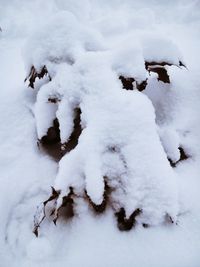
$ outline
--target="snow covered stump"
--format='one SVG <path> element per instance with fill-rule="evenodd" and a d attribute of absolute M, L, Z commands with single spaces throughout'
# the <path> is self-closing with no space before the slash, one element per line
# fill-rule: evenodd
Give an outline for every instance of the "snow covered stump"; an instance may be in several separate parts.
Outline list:
<path fill-rule="evenodd" d="M 48 215 L 55 224 L 62 208 L 72 206 L 72 215 L 78 213 L 80 207 L 77 199 L 82 198 L 97 212 L 103 212 L 107 206 L 112 208 L 117 218 L 119 230 L 130 230 L 135 224 L 152 225 L 157 225 L 167 221 L 176 222 L 178 211 L 178 195 L 174 171 L 170 165 L 160 139 L 155 119 L 154 107 L 148 97 L 137 90 L 144 90 L 148 82 L 148 71 L 157 72 L 159 81 L 163 76 L 159 68 L 164 68 L 161 61 L 158 67 L 152 59 L 143 57 L 144 52 L 138 47 L 125 47 L 125 51 L 118 48 L 108 49 L 102 49 L 102 41 L 97 32 L 86 28 L 79 24 L 73 16 L 67 12 L 68 16 L 61 17 L 51 23 L 51 33 L 46 29 L 30 42 L 34 47 L 33 52 L 28 59 L 28 72 L 27 79 L 30 87 L 35 88 L 37 95 L 34 110 L 38 139 L 44 145 L 52 144 L 51 148 L 59 162 L 58 173 L 52 186 L 52 193 L 39 209 L 34 222 L 34 233 L 38 236 L 38 228 L 46 216 L 46 205 L 50 205 L 51 210 Z M 122 90 L 124 78 L 136 83 L 136 90 Z M 166 69 L 163 74 L 169 83 Z M 71 20 L 73 20 L 74 29 L 71 29 Z M 145 59 L 152 63 L 145 64 Z M 48 44 L 47 48 L 44 44 Z"/>

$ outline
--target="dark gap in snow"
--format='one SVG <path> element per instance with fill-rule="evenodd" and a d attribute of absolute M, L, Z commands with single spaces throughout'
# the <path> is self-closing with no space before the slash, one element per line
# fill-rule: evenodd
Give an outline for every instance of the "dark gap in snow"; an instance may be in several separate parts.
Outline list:
<path fill-rule="evenodd" d="M 168 62 L 162 61 L 163 62 L 150 61 L 152 62 L 145 61 L 145 67 L 147 71 L 148 69 L 148 67 L 151 66 L 163 66 L 161 67 L 167 66 L 171 66 L 175 64 L 173 64 Z"/>
<path fill-rule="evenodd" d="M 61 207 L 59 209 L 59 213 L 58 218 L 59 216 L 62 220 L 67 221 L 74 216 L 73 204 L 74 202 L 72 198 L 68 196 L 64 196 L 66 197 L 63 197 L 63 201 Z"/>
<path fill-rule="evenodd" d="M 182 161 L 185 160 L 189 158 L 189 155 L 187 155 L 184 149 L 182 148 L 184 147 L 179 147 L 180 155 L 180 160 L 178 161 Z"/>
<path fill-rule="evenodd" d="M 120 81 L 121 80 L 123 87 L 123 89 L 129 90 L 133 90 L 133 82 L 136 80 L 133 78 L 126 78 L 123 76 L 119 76 Z"/>
<path fill-rule="evenodd" d="M 61 101 L 58 97 L 54 96 L 52 96 L 48 98 L 48 102 L 54 104 L 55 104 Z"/>
<path fill-rule="evenodd" d="M 177 162 L 173 162 L 169 157 L 168 160 L 170 164 L 173 168 L 176 167 Z"/>
<path fill-rule="evenodd" d="M 139 91 L 143 91 L 146 88 L 147 84 L 147 79 L 143 81 L 140 83 L 137 82 L 134 78 L 130 77 L 125 77 L 121 75 L 119 77 L 120 81 L 121 80 L 123 87 L 123 89 L 130 90 L 131 90 L 135 89 L 134 84 L 135 81 L 136 83 L 136 87 Z"/>
<path fill-rule="evenodd" d="M 42 144 L 53 144 L 59 142 L 60 142 L 60 136 L 59 123 L 57 117 L 53 122 L 53 126 L 48 129 L 47 134 L 46 136 L 43 136 L 41 140 Z"/>
<path fill-rule="evenodd" d="M 80 108 L 76 108 L 74 112 L 75 112 L 74 121 L 74 128 L 72 133 L 68 141 L 65 143 L 61 145 L 61 154 L 62 156 L 69 152 L 77 146 L 78 142 L 80 136 L 82 131 L 81 122 L 81 112 Z"/>
<path fill-rule="evenodd" d="M 29 85 L 28 86 L 34 89 L 34 85 L 36 78 L 39 78 L 40 79 L 47 75 L 48 75 L 49 81 L 51 81 L 51 78 L 45 65 L 44 65 L 41 70 L 40 72 L 37 72 L 36 68 L 33 66 L 32 66 L 29 74 L 25 79 L 25 83 L 28 79 L 29 83 Z"/>
<path fill-rule="evenodd" d="M 46 135 L 42 137 L 39 141 L 43 148 L 45 152 L 57 161 L 58 161 L 68 152 L 69 152 L 77 146 L 79 137 L 80 136 L 82 131 L 81 122 L 81 112 L 80 108 L 78 108 L 74 110 L 75 115 L 74 120 L 74 128 L 72 133 L 69 139 L 66 143 L 62 144 L 61 143 L 60 135 L 59 122 L 57 118 L 53 120 L 53 126 L 49 128 Z M 58 100 L 54 98 L 50 98 L 53 103 Z"/>
<path fill-rule="evenodd" d="M 181 61 L 179 61 L 179 66 L 182 67 L 187 68 L 185 64 Z"/>
<path fill-rule="evenodd" d="M 170 164 L 172 167 L 176 167 L 176 165 L 180 162 L 188 159 L 189 157 L 189 156 L 185 151 L 183 147 L 180 147 L 178 148 L 180 152 L 180 157 L 178 161 L 174 162 L 169 158 L 168 159 L 170 163 Z"/>
<path fill-rule="evenodd" d="M 152 62 L 145 61 L 145 66 L 146 70 L 150 73 L 150 72 L 154 72 L 158 74 L 158 81 L 161 81 L 165 83 L 170 83 L 170 78 L 168 74 L 167 69 L 166 70 L 165 66 L 171 66 L 173 65 L 179 67 L 185 67 L 186 69 L 186 65 L 181 61 L 179 61 L 179 65 L 177 65 L 164 61 L 160 62 L 150 61 Z"/>
<path fill-rule="evenodd" d="M 60 136 L 59 123 L 57 117 L 53 122 L 53 126 L 49 128 L 46 135 L 41 138 L 40 143 L 42 146 L 42 147 L 46 153 L 55 159 L 58 160 L 62 157 L 61 152 Z"/>
<path fill-rule="evenodd" d="M 148 69 L 148 67 L 151 66 L 157 66 L 157 65 L 165 67 L 163 66 L 171 66 L 175 64 L 164 61 L 159 62 L 153 61 L 145 61 L 145 67 L 147 71 Z M 179 65 L 176 65 L 178 67 L 185 67 L 186 69 L 186 65 L 181 61 L 179 61 Z"/>
<path fill-rule="evenodd" d="M 124 231 L 128 231 L 132 229 L 132 227 L 134 227 L 136 223 L 136 217 L 142 212 L 141 209 L 136 209 L 127 220 L 125 210 L 126 209 L 122 208 L 116 213 L 115 214 L 117 218 L 117 221 L 119 230 Z"/>
<path fill-rule="evenodd" d="M 145 89 L 147 85 L 147 79 L 145 80 L 140 83 L 137 83 L 136 81 L 137 89 L 140 91 L 146 90 Z"/>
<path fill-rule="evenodd" d="M 154 72 L 158 74 L 158 81 L 161 81 L 165 83 L 170 83 L 170 79 L 166 69 L 163 67 L 149 67 L 149 72 Z"/>
<path fill-rule="evenodd" d="M 158 74 L 158 81 L 161 81 L 165 83 L 170 83 L 169 75 L 168 74 L 166 69 L 165 68 L 166 65 L 170 66 L 172 65 L 171 63 L 163 62 L 145 62 L 145 66 L 146 70 L 150 72 L 154 72 Z"/>
<path fill-rule="evenodd" d="M 104 212 L 107 206 L 108 202 L 110 189 L 106 181 L 105 180 L 107 178 L 104 178 L 105 184 L 104 189 L 103 201 L 102 202 L 100 205 L 96 205 L 90 198 L 87 193 L 88 192 L 84 192 L 86 193 L 87 200 L 88 198 L 89 203 L 93 209 L 96 213 L 100 213 Z"/>
<path fill-rule="evenodd" d="M 67 221 L 74 216 L 74 212 L 73 205 L 74 204 L 73 197 L 73 190 L 74 189 L 70 188 L 70 193 L 62 198 L 62 204 L 56 209 L 55 207 L 52 211 L 52 215 L 51 213 L 52 219 L 53 221 L 55 225 L 56 225 L 58 218 L 63 220 L 66 221 Z"/>

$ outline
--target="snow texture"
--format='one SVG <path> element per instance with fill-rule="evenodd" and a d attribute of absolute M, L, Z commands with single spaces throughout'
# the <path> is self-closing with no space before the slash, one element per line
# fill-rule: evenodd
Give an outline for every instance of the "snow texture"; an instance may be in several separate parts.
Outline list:
<path fill-rule="evenodd" d="M 108 186 L 112 188 L 111 201 L 115 211 L 119 211 L 121 207 L 125 209 L 127 218 L 137 209 L 143 210 L 137 220 L 145 224 L 154 225 L 163 222 L 166 216 L 170 216 L 174 222 L 178 213 L 178 194 L 174 174 L 163 150 L 157 131 L 153 106 L 146 96 L 138 92 L 128 92 L 122 89 L 118 76 L 120 74 L 133 77 L 141 82 L 146 76 L 142 49 L 130 45 L 113 51 L 83 51 L 82 47 L 75 43 L 82 43 L 82 35 L 86 38 L 88 43 L 92 43 L 81 26 L 77 26 L 71 15 L 62 13 L 62 23 L 58 25 L 58 18 L 54 24 L 56 31 L 52 31 L 52 22 L 38 34 L 31 37 L 26 47 L 27 51 L 33 50 L 31 65 L 35 67 L 41 71 L 41 66 L 46 66 L 52 81 L 40 87 L 35 106 L 35 116 L 39 140 L 46 135 L 48 128 L 52 126 L 53 120 L 58 117 L 61 140 L 63 144 L 68 141 L 73 129 L 73 110 L 79 107 L 81 111 L 81 119 L 84 123 L 82 133 L 78 141 L 77 147 L 63 157 L 59 164 L 59 168 L 54 187 L 60 193 L 57 203 L 57 210 L 61 206 L 63 197 L 68 196 L 71 187 L 77 196 L 84 196 L 84 190 L 94 204 L 99 205 L 103 202 L 105 189 L 104 176 Z M 173 59 L 176 54 L 171 47 L 166 46 L 172 54 L 168 53 L 165 58 L 161 57 L 162 61 L 173 63 Z M 56 105 L 48 102 L 49 97 L 59 99 Z M 154 44 L 159 43 L 159 39 L 150 40 L 150 47 Z M 151 52 L 150 61 L 159 61 Z M 107 162 L 109 156 L 109 167 Z"/>
<path fill-rule="evenodd" d="M 47 2 L 16 0 L 8 1 L 1 0 L 0 19 L 0 74 L 2 103 L 0 109 L 1 127 L 1 195 L 0 199 L 1 223 L 0 236 L 1 266 L 112 266 L 135 266 L 198 267 L 200 263 L 199 251 L 200 247 L 199 182 L 200 165 L 199 126 L 199 49 L 200 41 L 199 34 L 200 18 L 198 1 L 141 1 L 75 1 L 51 0 Z M 76 147 L 56 162 L 42 150 L 38 149 L 37 142 L 44 137 L 57 117 L 59 124 L 60 138 L 63 145 L 69 141 L 74 128 L 74 121 L 77 109 L 81 111 L 80 117 L 82 130 Z M 48 218 L 42 222 L 38 239 L 33 234 L 33 217 L 37 208 L 38 216 L 42 216 L 43 209 L 42 202 L 49 197 L 51 185 L 59 194 L 58 200 L 51 203 L 58 209 L 62 204 L 63 197 L 67 196 L 73 187 L 74 195 L 75 216 L 70 221 L 58 220 L 56 228 Z M 124 207 L 126 219 L 138 209 L 142 211 L 136 218 L 136 227 L 127 233 L 121 232 L 117 229 L 114 213 L 118 211 Z M 170 84 L 158 80 L 158 74 L 146 70 L 145 62 L 168 63 L 165 67 L 170 78 Z M 109 205 L 105 212 L 100 215 L 95 215 L 85 197 L 86 191 L 90 200 L 96 205 L 100 205 L 104 200 L 105 184 L 111 188 Z M 119 75 L 128 78 L 132 77 L 139 84 L 147 79 L 147 85 L 145 91 L 123 90 Z M 36 72 L 48 71 L 42 79 L 36 78 L 33 91 L 29 86 L 29 79 L 23 84 L 24 77 L 28 77 L 33 66 Z M 172 224 L 165 223 L 167 218 L 176 223 Z M 180 60 L 186 67 L 180 66 Z M 151 226 L 146 229 L 143 225 Z"/>

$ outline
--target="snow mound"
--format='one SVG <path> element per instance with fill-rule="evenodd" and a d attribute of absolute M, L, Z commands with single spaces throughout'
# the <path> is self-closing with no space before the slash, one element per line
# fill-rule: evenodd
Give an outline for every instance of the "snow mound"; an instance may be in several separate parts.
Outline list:
<path fill-rule="evenodd" d="M 32 64 L 38 70 L 43 67 L 40 63 L 46 64 L 49 62 L 58 63 L 67 62 L 72 65 L 80 55 L 87 51 L 95 51 L 103 48 L 102 43 L 102 38 L 100 34 L 96 31 L 91 28 L 82 25 L 77 19 L 74 14 L 68 11 L 60 11 L 52 18 L 48 20 L 43 26 L 41 30 L 36 30 L 34 34 L 30 38 L 24 50 L 24 56 L 26 60 L 27 69 L 29 70 Z"/>
<path fill-rule="evenodd" d="M 150 100 L 144 95 L 135 90 L 131 91 L 122 90 L 122 84 L 119 77 L 133 77 L 136 82 L 140 83 L 147 80 L 148 76 L 145 60 L 155 61 L 164 60 L 171 64 L 175 64 L 176 47 L 169 42 L 160 40 L 161 45 L 169 46 L 170 53 L 164 59 L 165 51 L 158 52 L 158 59 L 153 55 L 147 56 L 152 47 L 159 39 L 146 39 L 144 47 L 138 42 L 128 44 L 124 42 L 117 44 L 112 48 L 104 42 L 100 42 L 98 31 L 91 35 L 92 30 L 85 27 L 79 23 L 73 15 L 67 12 L 63 13 L 47 25 L 38 35 L 31 37 L 27 45 L 27 51 L 30 51 L 30 42 L 33 52 L 30 56 L 26 55 L 28 66 L 32 68 L 28 78 L 32 88 L 36 82 L 37 96 L 34 108 L 38 137 L 40 141 L 47 139 L 51 131 L 56 131 L 61 144 L 62 158 L 59 163 L 59 169 L 54 183 L 52 196 L 46 203 L 54 198 L 52 214 L 55 222 L 59 216 L 59 212 L 67 198 L 72 198 L 74 203 L 78 197 L 87 198 L 95 210 L 104 210 L 108 198 L 113 211 L 119 215 L 118 220 L 119 225 L 122 215 L 124 221 L 132 218 L 139 223 L 146 225 L 156 225 L 162 223 L 170 217 L 171 223 L 175 221 L 179 210 L 178 203 L 178 194 L 174 174 L 161 143 L 157 129 L 154 110 Z M 77 120 L 79 121 L 79 133 L 73 149 L 65 151 L 68 144 L 73 138 Z M 45 77 L 44 84 L 37 81 Z M 77 119 L 77 112 L 79 113 L 79 119 Z M 57 123 L 57 130 L 54 129 Z"/>
<path fill-rule="evenodd" d="M 83 0 L 79 1 L 69 0 L 28 1 L 24 0 L 1 0 L 0 17 L 0 58 L 1 103 L 0 107 L 1 131 L 1 178 L 0 210 L 1 214 L 0 249 L 1 266 L 34 266 L 52 267 L 72 266 L 120 267 L 124 266 L 157 267 L 192 267 L 199 266 L 200 234 L 199 227 L 200 221 L 199 172 L 200 174 L 199 117 L 200 86 L 199 79 L 199 1 L 117 0 Z M 33 233 L 34 224 L 40 228 L 38 239 Z M 117 230 L 116 223 L 120 230 L 129 230 L 135 225 L 134 231 L 123 233 Z M 184 62 L 176 43 L 186 59 L 187 69 L 183 67 Z M 53 191 L 47 199 L 51 186 Z M 26 86 L 22 83 L 26 76 Z"/>

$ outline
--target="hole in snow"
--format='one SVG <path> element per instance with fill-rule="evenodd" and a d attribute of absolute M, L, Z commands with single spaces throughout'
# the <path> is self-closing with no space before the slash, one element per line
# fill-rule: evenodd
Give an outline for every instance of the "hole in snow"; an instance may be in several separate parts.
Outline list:
<path fill-rule="evenodd" d="M 116 218 L 117 216 L 117 221 L 119 230 L 124 231 L 128 231 L 132 229 L 132 227 L 134 227 L 136 223 L 136 217 L 142 212 L 141 209 L 137 209 L 131 214 L 129 218 L 126 218 L 125 210 L 126 209 L 122 208 L 116 213 L 115 214 Z"/>
<path fill-rule="evenodd" d="M 168 159 L 170 163 L 170 164 L 172 167 L 176 167 L 179 162 L 186 160 L 190 157 L 185 151 L 183 147 L 180 147 L 178 148 L 180 152 L 180 157 L 178 161 L 174 162 L 169 158 Z"/>
<path fill-rule="evenodd" d="M 129 90 L 138 89 L 140 91 L 142 91 L 146 88 L 147 84 L 147 79 L 143 81 L 140 83 L 137 82 L 134 78 L 130 77 L 119 76 L 120 81 L 121 80 L 123 87 L 123 89 Z"/>
<path fill-rule="evenodd" d="M 133 82 L 136 80 L 133 78 L 126 78 L 123 76 L 119 76 L 119 78 L 121 81 L 124 89 L 129 90 L 133 90 L 134 88 Z"/>
<path fill-rule="evenodd" d="M 95 202 L 94 204 L 88 195 L 87 192 L 85 192 L 87 199 L 89 202 L 89 203 L 93 209 L 96 213 L 100 213 L 104 212 L 107 206 L 109 198 L 110 189 L 106 181 L 105 182 L 106 177 L 104 177 L 105 184 L 104 189 L 103 201 L 102 202 L 100 205 L 96 205 Z"/>
<path fill-rule="evenodd" d="M 45 65 L 44 65 L 39 72 L 38 72 L 34 66 L 32 66 L 29 74 L 25 79 L 25 83 L 28 79 L 29 83 L 29 85 L 28 86 L 34 89 L 34 85 L 36 78 L 42 79 L 44 76 L 48 76 L 50 82 L 51 80 L 51 78 Z"/>
<path fill-rule="evenodd" d="M 76 108 L 74 112 L 75 112 L 74 121 L 74 128 L 72 133 L 68 141 L 68 142 L 65 143 L 61 145 L 62 157 L 65 153 L 69 152 L 76 147 L 78 143 L 79 137 L 80 136 L 82 131 L 81 122 L 81 112 L 80 108 Z"/>
<path fill-rule="evenodd" d="M 53 126 L 48 129 L 47 134 L 48 135 L 43 136 L 39 141 L 43 148 L 45 152 L 57 161 L 58 161 L 68 152 L 69 152 L 77 146 L 79 137 L 82 131 L 81 124 L 81 112 L 80 108 L 76 108 L 74 112 L 75 112 L 74 123 L 74 128 L 72 133 L 67 143 L 61 144 L 59 122 L 57 118 L 53 120 Z"/>

